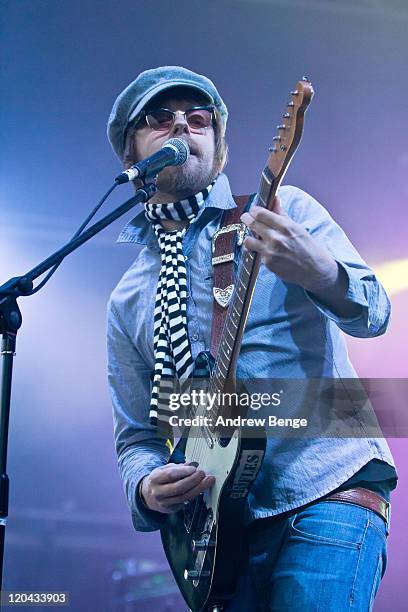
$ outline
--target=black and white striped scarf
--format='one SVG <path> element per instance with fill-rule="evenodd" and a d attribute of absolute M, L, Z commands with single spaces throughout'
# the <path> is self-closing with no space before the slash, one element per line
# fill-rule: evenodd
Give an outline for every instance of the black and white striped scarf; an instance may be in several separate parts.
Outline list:
<path fill-rule="evenodd" d="M 172 203 L 153 204 L 148 202 L 145 205 L 145 217 L 151 221 L 160 246 L 161 258 L 161 268 L 157 288 L 154 313 L 154 345 L 155 365 L 153 375 L 152 395 L 149 415 L 151 424 L 158 426 L 165 435 L 170 434 L 169 417 L 174 413 L 169 408 L 169 394 L 177 391 L 183 393 L 187 391 L 194 366 L 187 330 L 187 275 L 182 243 L 187 227 L 173 231 L 166 231 L 160 223 L 161 219 L 194 222 L 213 186 L 212 182 L 206 189 L 184 200 Z M 174 385 L 177 381 L 179 388 Z"/>

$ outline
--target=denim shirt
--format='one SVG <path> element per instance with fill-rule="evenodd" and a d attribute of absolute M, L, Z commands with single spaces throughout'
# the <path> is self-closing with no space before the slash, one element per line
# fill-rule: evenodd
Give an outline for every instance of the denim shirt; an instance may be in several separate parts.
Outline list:
<path fill-rule="evenodd" d="M 390 318 L 390 304 L 384 289 L 338 225 L 317 201 L 299 188 L 284 185 L 278 192 L 281 204 L 289 216 L 325 246 L 347 274 L 348 287 L 345 299 L 362 306 L 357 317 L 339 318 L 300 286 L 284 282 L 261 263 L 237 365 L 237 377 L 244 379 L 285 379 L 356 378 L 357 374 L 349 359 L 343 332 L 356 337 L 367 338 L 379 336 L 385 332 Z M 161 262 L 157 239 L 142 209 L 120 234 L 118 241 L 143 245 L 134 262 L 121 279 L 112 293 L 108 308 L 108 377 L 113 406 L 115 437 L 118 462 L 135 530 L 149 531 L 159 528 L 167 516 L 145 508 L 136 492 L 139 481 L 153 469 L 165 463 L 169 457 L 169 449 L 164 440 L 157 437 L 148 417 L 151 392 L 150 376 L 154 366 L 153 335 L 153 314 L 157 283 Z M 362 424 L 356 423 L 361 430 L 359 437 L 277 439 L 268 437 L 265 457 L 255 482 L 249 491 L 247 521 L 279 514 L 315 500 L 341 486 L 373 458 L 393 467 L 394 463 L 387 443 L 383 437 L 367 437 Z M 188 227 L 183 242 L 188 284 L 187 305 L 188 332 L 193 358 L 210 347 L 213 300 L 213 271 L 211 261 L 211 237 L 218 228 L 223 211 L 235 207 L 227 176 L 220 174 L 197 219 Z"/>

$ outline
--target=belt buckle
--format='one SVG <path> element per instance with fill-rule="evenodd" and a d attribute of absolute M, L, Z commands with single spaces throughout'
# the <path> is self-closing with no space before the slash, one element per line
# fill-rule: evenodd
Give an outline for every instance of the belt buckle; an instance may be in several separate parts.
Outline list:
<path fill-rule="evenodd" d="M 234 253 L 230 253 L 218 256 L 215 256 L 215 243 L 218 237 L 223 234 L 228 232 L 237 231 L 237 246 L 241 246 L 243 242 L 246 230 L 246 226 L 242 223 L 234 223 L 221 228 L 215 232 L 212 238 L 212 266 L 222 263 L 234 260 Z"/>
<path fill-rule="evenodd" d="M 387 500 L 386 502 L 385 509 L 385 515 L 387 527 L 387 531 L 388 530 L 390 517 L 390 504 Z"/>

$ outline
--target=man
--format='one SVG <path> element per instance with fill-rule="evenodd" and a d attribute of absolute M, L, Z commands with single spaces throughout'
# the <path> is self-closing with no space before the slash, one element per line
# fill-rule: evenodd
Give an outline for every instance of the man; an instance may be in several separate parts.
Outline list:
<path fill-rule="evenodd" d="M 108 311 L 108 341 L 109 379 L 114 411 L 116 444 L 121 472 L 135 529 L 145 531 L 161 528 L 169 514 L 214 485 L 214 476 L 193 465 L 167 463 L 172 443 L 157 436 L 155 423 L 160 416 L 158 389 L 162 375 L 172 372 L 182 381 L 190 375 L 197 356 L 210 347 L 213 300 L 212 289 L 211 240 L 224 212 L 236 206 L 226 176 L 222 173 L 226 160 L 225 130 L 228 111 L 212 81 L 182 67 L 162 67 L 143 72 L 117 98 L 109 120 L 108 135 L 113 148 L 126 168 L 157 151 L 170 138 L 177 137 L 186 140 L 192 154 L 184 166 L 166 168 L 158 175 L 156 195 L 124 229 L 119 241 L 143 244 L 143 248 L 112 294 Z M 396 471 L 386 440 L 368 436 L 357 414 L 355 437 L 319 437 L 282 440 L 269 439 L 263 464 L 248 497 L 248 554 L 229 610 L 365 610 L 371 607 L 386 565 L 386 541 L 389 530 L 385 501 L 396 484 Z M 249 379 L 289 379 L 356 378 L 341 331 L 367 339 L 385 333 L 391 310 L 385 291 L 339 227 L 320 204 L 302 190 L 287 186 L 280 188 L 272 212 L 253 205 L 240 217 L 250 231 L 243 247 L 261 253 L 262 262 L 238 361 L 237 376 Z M 173 313 L 181 344 L 173 342 L 170 319 L 164 313 Z M 179 285 L 168 295 L 169 279 L 179 278 Z M 176 264 L 167 256 L 172 247 L 178 254 Z"/>

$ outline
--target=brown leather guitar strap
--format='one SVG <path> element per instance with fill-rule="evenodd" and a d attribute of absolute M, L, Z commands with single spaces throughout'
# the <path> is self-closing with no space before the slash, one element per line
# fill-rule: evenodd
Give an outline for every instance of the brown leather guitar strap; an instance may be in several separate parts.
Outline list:
<path fill-rule="evenodd" d="M 234 259 L 236 251 L 236 247 L 242 244 L 245 233 L 245 225 L 240 221 L 240 217 L 252 201 L 252 197 L 248 195 L 233 196 L 236 204 L 236 208 L 226 210 L 223 215 L 219 229 L 213 234 L 212 242 L 213 288 L 214 301 L 210 352 L 215 359 L 228 310 L 228 305 L 234 289 Z"/>

